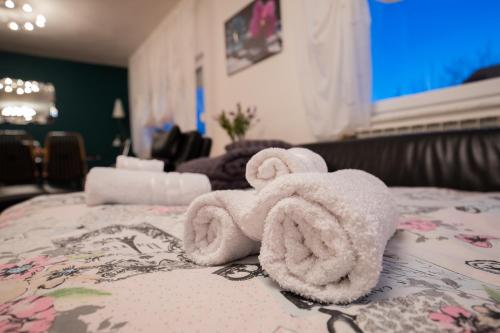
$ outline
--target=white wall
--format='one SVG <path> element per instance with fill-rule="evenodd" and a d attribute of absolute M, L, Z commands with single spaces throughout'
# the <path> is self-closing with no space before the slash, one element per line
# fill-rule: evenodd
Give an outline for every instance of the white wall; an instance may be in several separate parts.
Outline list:
<path fill-rule="evenodd" d="M 227 134 L 222 130 L 214 119 L 221 110 L 235 109 L 237 102 L 241 102 L 244 107 L 251 105 L 257 106 L 258 116 L 261 120 L 248 134 L 248 138 L 269 139 L 279 139 L 295 143 L 313 142 L 314 138 L 308 124 L 304 110 L 295 63 L 296 51 L 296 46 L 294 38 L 294 19 L 298 17 L 299 1 L 281 0 L 281 13 L 283 29 L 283 48 L 282 52 L 228 77 L 226 69 L 224 29 L 224 22 L 252 1 L 248 0 L 198 0 L 197 17 L 197 36 L 198 42 L 197 51 L 203 53 L 203 63 L 205 76 L 207 120 L 207 135 L 213 138 L 214 144 L 211 155 L 218 155 L 224 151 L 224 147 L 229 141 Z"/>

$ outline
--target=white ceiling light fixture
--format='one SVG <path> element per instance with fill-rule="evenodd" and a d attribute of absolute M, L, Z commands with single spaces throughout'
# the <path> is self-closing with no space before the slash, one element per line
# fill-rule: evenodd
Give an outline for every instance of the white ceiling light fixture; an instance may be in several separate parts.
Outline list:
<path fill-rule="evenodd" d="M 28 1 L 15 0 L 0 0 L 0 29 L 2 24 L 1 22 L 5 22 L 10 30 L 15 31 L 24 31 L 31 32 L 39 28 L 44 28 L 46 25 L 46 20 L 45 16 L 38 12 L 36 10 Z"/>
<path fill-rule="evenodd" d="M 22 7 L 23 11 L 27 13 L 31 13 L 33 10 L 31 5 L 27 3 L 25 3 Z"/>
<path fill-rule="evenodd" d="M 4 6 L 9 9 L 11 9 L 15 8 L 15 4 L 13 0 L 7 0 L 4 2 Z"/>

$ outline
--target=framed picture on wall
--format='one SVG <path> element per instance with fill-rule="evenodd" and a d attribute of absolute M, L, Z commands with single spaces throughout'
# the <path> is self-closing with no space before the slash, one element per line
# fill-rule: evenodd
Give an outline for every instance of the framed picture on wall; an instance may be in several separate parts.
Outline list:
<path fill-rule="evenodd" d="M 282 30 L 280 10 L 280 0 L 254 0 L 247 6 L 225 22 L 226 56 L 227 71 L 229 75 L 233 74 L 258 62 L 280 52 L 283 48 L 282 37 Z"/>

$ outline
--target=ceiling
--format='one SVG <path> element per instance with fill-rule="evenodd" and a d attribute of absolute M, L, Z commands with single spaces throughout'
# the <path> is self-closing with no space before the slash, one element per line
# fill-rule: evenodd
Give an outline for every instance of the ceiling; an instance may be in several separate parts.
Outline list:
<path fill-rule="evenodd" d="M 178 0 L 25 0 L 15 0 L 17 7 L 28 1 L 32 6 L 34 12 L 44 15 L 47 20 L 46 27 L 31 32 L 25 31 L 10 31 L 7 27 L 5 12 L 4 8 L 0 10 L 0 50 L 30 54 L 84 62 L 120 66 L 127 66 L 128 58 L 162 20 L 168 11 L 176 4 Z"/>

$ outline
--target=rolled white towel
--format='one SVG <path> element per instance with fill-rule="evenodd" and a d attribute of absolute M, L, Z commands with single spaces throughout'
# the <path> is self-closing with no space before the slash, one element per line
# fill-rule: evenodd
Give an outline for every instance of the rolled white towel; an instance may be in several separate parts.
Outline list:
<path fill-rule="evenodd" d="M 164 172 L 164 162 L 159 160 L 151 159 L 153 160 L 145 160 L 133 157 L 123 156 L 125 155 L 119 155 L 116 160 L 116 169 L 136 170 L 143 171 L 160 172 Z"/>
<path fill-rule="evenodd" d="M 111 203 L 126 204 L 173 205 L 188 205 L 197 197 L 211 191 L 211 186 L 208 177 L 202 174 L 178 173 L 165 173 L 142 171 L 135 171 L 111 168 L 96 167 L 91 169 L 87 176 L 85 187 L 86 201 L 88 206 Z"/>
<path fill-rule="evenodd" d="M 202 265 L 219 265 L 251 255 L 259 253 L 260 243 L 251 239 L 245 235 L 238 225 L 239 222 L 248 219 L 246 215 L 250 213 L 255 201 L 255 191 L 229 190 L 225 191 L 215 191 L 198 197 L 188 208 L 184 231 L 184 246 L 187 256 L 196 263 Z"/>
<path fill-rule="evenodd" d="M 260 190 L 276 178 L 291 173 L 300 173 L 315 172 L 324 173 L 328 172 L 326 163 L 321 156 L 308 149 L 302 148 L 292 148 L 288 149 L 276 148 L 268 148 L 256 153 L 249 161 L 246 166 L 246 179 L 254 189 Z"/>
<path fill-rule="evenodd" d="M 259 208 L 251 220 L 245 221 L 253 227 L 249 229 L 254 238 L 262 234 L 262 244 L 259 258 L 263 269 L 282 287 L 305 297 L 324 302 L 350 302 L 366 294 L 377 284 L 382 268 L 382 258 L 387 241 L 395 231 L 397 220 L 397 209 L 389 191 L 385 184 L 377 178 L 365 172 L 357 170 L 342 170 L 328 174 L 292 174 L 281 177 L 269 185 L 260 192 L 256 204 Z"/>

